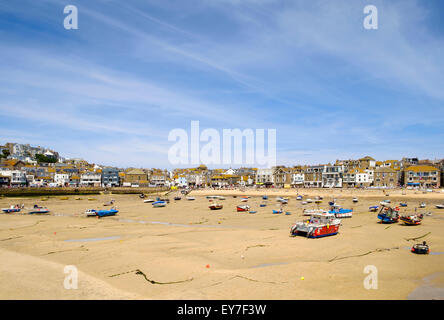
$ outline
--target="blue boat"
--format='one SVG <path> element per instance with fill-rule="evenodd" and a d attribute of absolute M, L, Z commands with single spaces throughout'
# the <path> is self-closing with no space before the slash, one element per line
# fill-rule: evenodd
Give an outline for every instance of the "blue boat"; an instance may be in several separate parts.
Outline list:
<path fill-rule="evenodd" d="M 352 217 L 353 211 L 353 209 L 342 209 L 344 208 L 334 209 L 333 208 L 327 213 L 334 214 L 336 218 L 347 218 Z"/>
<path fill-rule="evenodd" d="M 400 203 L 400 206 L 403 207 L 407 207 L 407 203 Z"/>
<path fill-rule="evenodd" d="M 369 207 L 369 211 L 374 212 L 376 212 L 378 210 L 379 206 L 375 205 L 377 206 L 371 206 Z"/>
<path fill-rule="evenodd" d="M 165 201 L 161 201 L 160 200 L 153 202 L 152 205 L 159 204 L 166 204 L 166 202 Z"/>
<path fill-rule="evenodd" d="M 388 224 L 386 223 L 396 223 L 399 221 L 400 217 L 398 212 L 399 211 L 390 207 L 382 207 L 379 213 L 378 214 L 378 219 L 380 219 L 382 223 Z"/>
<path fill-rule="evenodd" d="M 100 210 L 96 211 L 96 215 L 100 217 L 111 216 L 117 215 L 115 214 L 118 213 L 118 210 L 114 209 L 109 209 L 111 210 Z"/>
<path fill-rule="evenodd" d="M 281 210 L 272 210 L 273 214 L 281 214 L 284 212 Z"/>
<path fill-rule="evenodd" d="M 13 207 L 9 208 L 5 208 L 1 210 L 6 213 L 11 213 L 20 212 L 21 210 L 21 208 Z"/>
<path fill-rule="evenodd" d="M 262 198 L 263 200 L 267 200 L 268 198 L 268 196 L 263 196 Z"/>
<path fill-rule="evenodd" d="M 266 204 L 260 204 L 260 207 L 266 207 Z"/>
<path fill-rule="evenodd" d="M 285 212 L 285 215 L 291 215 L 291 212 Z"/>

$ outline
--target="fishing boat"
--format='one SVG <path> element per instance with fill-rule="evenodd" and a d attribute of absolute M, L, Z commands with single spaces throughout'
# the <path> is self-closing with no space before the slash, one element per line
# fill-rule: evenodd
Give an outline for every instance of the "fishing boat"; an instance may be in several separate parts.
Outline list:
<path fill-rule="evenodd" d="M 379 206 L 377 205 L 373 206 L 370 206 L 369 209 L 370 212 L 376 212 L 378 210 Z"/>
<path fill-rule="evenodd" d="M 328 213 L 328 211 L 320 209 L 304 209 L 303 211 L 303 215 L 306 216 L 310 216 L 314 214 L 321 214 Z"/>
<path fill-rule="evenodd" d="M 85 211 L 85 213 L 87 216 L 88 217 L 95 216 L 102 217 L 109 216 L 113 216 L 117 214 L 118 212 L 119 211 L 115 208 L 112 208 L 108 210 L 101 210 L 89 209 Z"/>
<path fill-rule="evenodd" d="M 241 198 L 241 202 L 247 202 L 248 200 L 248 198 Z"/>
<path fill-rule="evenodd" d="M 186 199 L 191 201 L 197 199 L 194 197 L 188 196 L 190 197 L 186 197 Z"/>
<path fill-rule="evenodd" d="M 288 204 L 288 199 L 280 197 L 279 196 L 276 200 L 278 201 L 276 202 L 279 202 L 283 204 Z"/>
<path fill-rule="evenodd" d="M 240 205 L 236 207 L 238 213 L 239 212 L 245 212 L 250 210 L 250 206 L 246 205 Z"/>
<path fill-rule="evenodd" d="M 430 250 L 428 245 L 427 244 L 424 240 L 422 244 L 416 244 L 411 248 L 411 252 L 413 253 L 420 254 L 429 254 Z"/>
<path fill-rule="evenodd" d="M 415 215 L 401 216 L 399 219 L 407 225 L 417 225 L 421 224 L 423 218 L 423 214 L 413 214 Z"/>
<path fill-rule="evenodd" d="M 296 198 L 296 200 L 301 200 L 304 198 L 300 195 L 299 194 Z"/>
<path fill-rule="evenodd" d="M 208 207 L 212 210 L 219 210 L 223 208 L 223 205 L 214 203 L 212 204 Z"/>
<path fill-rule="evenodd" d="M 385 205 L 390 204 L 390 201 L 384 201 L 386 200 L 380 202 L 381 207 L 382 206 L 387 206 Z"/>
<path fill-rule="evenodd" d="M 261 198 L 264 200 L 268 200 L 268 196 L 265 195 Z"/>
<path fill-rule="evenodd" d="M 425 208 L 426 207 L 426 203 L 422 202 L 419 207 L 420 208 Z"/>
<path fill-rule="evenodd" d="M 283 212 L 283 210 L 281 209 L 277 210 L 272 210 L 272 213 L 275 214 L 282 214 Z"/>
<path fill-rule="evenodd" d="M 355 203 L 357 203 L 359 201 L 358 198 L 354 198 L 351 200 Z"/>
<path fill-rule="evenodd" d="M 20 206 L 16 205 L 11 205 L 10 208 L 4 208 L 1 210 L 5 213 L 11 213 L 20 212 L 21 210 Z"/>
<path fill-rule="evenodd" d="M 394 209 L 390 207 L 386 206 L 382 206 L 379 213 L 378 212 L 378 217 L 381 221 L 383 223 L 396 223 L 398 222 L 400 217 L 399 214 L 399 209 L 396 208 Z"/>
<path fill-rule="evenodd" d="M 399 205 L 402 207 L 407 207 L 407 203 L 400 203 Z"/>
<path fill-rule="evenodd" d="M 436 208 L 440 209 L 444 209 L 444 204 L 440 205 L 436 205 Z"/>
<path fill-rule="evenodd" d="M 45 207 L 39 207 L 38 205 L 34 205 L 34 207 L 27 212 L 30 214 L 44 214 L 49 213 L 49 209 Z"/>
<path fill-rule="evenodd" d="M 152 203 L 152 205 L 154 208 L 161 207 L 165 207 L 167 203 L 164 201 L 156 201 Z"/>
<path fill-rule="evenodd" d="M 301 236 L 305 236 L 309 238 L 317 238 L 335 235 L 338 233 L 341 222 L 341 220 L 336 218 L 334 214 L 326 213 L 319 213 L 311 216 L 310 220 L 297 223 L 291 227 L 290 234 L 294 236 L 298 235 Z"/>

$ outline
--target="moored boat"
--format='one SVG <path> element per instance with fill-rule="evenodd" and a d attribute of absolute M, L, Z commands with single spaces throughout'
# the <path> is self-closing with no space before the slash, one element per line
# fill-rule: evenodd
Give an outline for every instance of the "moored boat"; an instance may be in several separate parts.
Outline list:
<path fill-rule="evenodd" d="M 212 204 L 208 207 L 212 210 L 219 210 L 223 208 L 223 205 L 215 203 Z"/>
<path fill-rule="evenodd" d="M 358 198 L 356 198 L 356 197 L 351 200 L 355 203 L 357 203 L 359 201 Z"/>
<path fill-rule="evenodd" d="M 376 212 L 378 210 L 379 206 L 375 205 L 376 206 L 370 206 L 369 209 L 370 212 Z"/>
<path fill-rule="evenodd" d="M 153 199 L 147 199 L 142 202 L 147 203 L 152 203 L 156 201 Z"/>
<path fill-rule="evenodd" d="M 156 201 L 152 203 L 152 205 L 154 208 L 161 207 L 165 207 L 167 203 L 164 201 Z"/>
<path fill-rule="evenodd" d="M 381 223 L 394 223 L 398 222 L 400 217 L 399 213 L 399 209 L 396 208 L 394 209 L 390 207 L 386 206 L 382 206 L 379 213 L 378 214 L 378 219 L 382 220 L 381 221 Z"/>
<path fill-rule="evenodd" d="M 5 213 L 12 213 L 19 212 L 21 211 L 21 207 L 17 205 L 11 205 L 10 208 L 4 208 L 1 210 Z"/>
<path fill-rule="evenodd" d="M 330 211 L 327 211 L 331 214 L 334 214 L 336 218 L 351 218 L 353 215 L 353 209 L 349 209 L 337 208 L 332 207 Z"/>
<path fill-rule="evenodd" d="M 322 237 L 335 235 L 338 233 L 341 222 L 341 220 L 336 218 L 334 214 L 326 213 L 319 213 L 312 215 L 309 221 L 298 222 L 291 227 L 290 234 L 294 236 L 298 235 L 301 236 L 305 236 L 309 238 L 318 238 Z"/>
<path fill-rule="evenodd" d="M 420 254 L 429 254 L 430 250 L 428 245 L 427 244 L 424 240 L 422 244 L 416 244 L 411 248 L 411 252 L 413 253 Z"/>
<path fill-rule="evenodd" d="M 436 205 L 436 208 L 440 209 L 444 209 L 444 204 L 440 205 Z"/>
<path fill-rule="evenodd" d="M 239 212 L 243 212 L 248 211 L 250 210 L 250 206 L 246 205 L 240 205 L 236 207 L 238 213 Z"/>
<path fill-rule="evenodd" d="M 407 203 L 400 203 L 400 205 L 399 203 L 400 207 L 407 207 Z"/>
<path fill-rule="evenodd" d="M 399 219 L 407 225 L 417 225 L 421 224 L 423 218 L 423 214 L 413 214 L 415 215 L 401 216 Z"/>
<path fill-rule="evenodd" d="M 426 207 L 426 203 L 422 202 L 419 206 L 419 208 L 425 208 Z"/>
<path fill-rule="evenodd" d="M 259 205 L 261 206 L 259 207 L 266 207 L 268 205 L 264 203 L 263 203 Z"/>
<path fill-rule="evenodd" d="M 108 210 L 101 210 L 89 209 L 85 211 L 85 214 L 89 217 L 94 216 L 103 217 L 108 216 L 112 216 L 116 215 L 117 212 L 118 214 L 118 210 L 116 208 L 112 208 Z"/>
<path fill-rule="evenodd" d="M 310 216 L 314 214 L 319 214 L 328 213 L 328 211 L 320 209 L 304 209 L 303 211 L 303 215 L 306 216 Z"/>
<path fill-rule="evenodd" d="M 268 200 L 268 196 L 265 195 L 261 198 L 264 200 Z"/>
<path fill-rule="evenodd" d="M 194 197 L 188 196 L 190 197 L 186 197 L 186 199 L 191 201 L 197 199 Z"/>
<path fill-rule="evenodd" d="M 300 195 L 299 194 L 296 198 L 296 200 L 301 200 L 304 198 Z"/>
<path fill-rule="evenodd" d="M 275 214 L 282 214 L 283 212 L 283 210 L 281 209 L 277 210 L 272 210 L 272 213 Z"/>
<path fill-rule="evenodd" d="M 49 213 L 49 209 L 45 207 L 39 207 L 38 205 L 34 205 L 34 207 L 27 212 L 30 214 L 44 214 Z"/>

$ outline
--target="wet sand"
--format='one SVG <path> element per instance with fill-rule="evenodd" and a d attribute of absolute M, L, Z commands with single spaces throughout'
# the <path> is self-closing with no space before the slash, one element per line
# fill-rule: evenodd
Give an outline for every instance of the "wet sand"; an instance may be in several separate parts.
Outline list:
<path fill-rule="evenodd" d="M 174 194 L 169 195 L 171 202 L 165 208 L 155 208 L 145 203 L 136 195 L 101 195 L 89 202 L 85 196 L 81 201 L 70 195 L 67 201 L 54 196 L 43 202 L 40 198 L 0 198 L 0 208 L 23 202 L 27 208 L 37 203 L 51 209 L 51 215 L 0 214 L 0 299 L 422 299 L 444 299 L 444 241 L 444 210 L 435 209 L 434 205 L 444 203 L 444 193 L 425 193 L 406 190 L 387 191 L 388 197 L 381 191 L 299 189 L 281 190 L 252 191 L 192 191 L 197 200 L 173 200 Z M 303 220 L 302 208 L 317 208 L 315 204 L 302 205 L 295 197 L 298 193 L 313 198 L 317 195 L 325 197 L 319 208 L 327 208 L 327 204 L 334 196 L 344 208 L 354 208 L 354 216 L 350 219 L 343 219 L 339 235 L 318 239 L 310 239 L 289 236 L 289 229 L 294 222 Z M 368 207 L 388 198 L 392 203 L 407 202 L 408 207 L 401 209 L 401 214 L 411 212 L 424 200 L 428 206 L 418 212 L 432 212 L 420 226 L 384 225 L 378 223 L 377 214 L 368 212 Z M 113 197 L 119 210 L 117 217 L 86 218 L 83 213 L 87 208 L 99 208 Z M 75 265 L 79 271 L 78 290 L 64 290 L 65 265 Z M 378 290 L 368 290 L 363 287 L 366 265 L 375 265 L 378 271 Z M 277 194 L 291 198 L 286 208 L 293 215 L 273 215 L 270 210 L 278 208 L 276 200 Z M 409 250 L 412 245 L 425 239 L 430 244 L 432 255 L 414 255 Z M 252 214 L 235 212 L 236 205 L 240 204 L 239 195 L 251 195 L 248 204 L 258 213 Z M 226 199 L 218 202 L 224 205 L 222 210 L 212 211 L 208 209 L 209 202 L 205 195 L 226 195 Z M 262 194 L 269 194 L 268 207 L 260 208 Z M 426 234 L 428 235 L 416 241 L 406 241 Z M 359 198 L 359 203 L 351 203 L 354 196 Z"/>

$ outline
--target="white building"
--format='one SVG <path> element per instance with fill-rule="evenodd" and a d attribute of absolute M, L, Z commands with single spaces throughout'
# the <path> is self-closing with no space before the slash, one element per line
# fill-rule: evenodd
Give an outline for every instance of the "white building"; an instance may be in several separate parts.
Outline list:
<path fill-rule="evenodd" d="M 54 176 L 54 183 L 55 183 L 60 186 L 64 186 L 70 182 L 70 178 L 69 174 L 64 174 L 56 173 Z"/>
<path fill-rule="evenodd" d="M 101 174 L 93 173 L 85 173 L 87 174 L 82 174 L 80 178 L 80 186 L 92 186 L 99 187 L 101 184 Z"/>
<path fill-rule="evenodd" d="M 337 166 L 335 165 L 326 165 L 323 172 L 322 173 L 322 187 L 327 188 L 342 188 L 343 180 L 344 166 L 342 165 Z"/>
<path fill-rule="evenodd" d="M 266 169 L 262 169 L 258 168 L 257 170 L 256 177 L 256 184 L 274 184 L 274 170 L 270 168 L 270 169 L 264 168 Z"/>
<path fill-rule="evenodd" d="M 293 173 L 292 176 L 291 184 L 296 186 L 300 186 L 303 187 L 304 185 L 305 178 L 304 177 L 304 173 Z"/>
<path fill-rule="evenodd" d="M 6 176 L 10 178 L 10 184 L 13 185 L 25 185 L 27 184 L 26 173 L 25 171 L 17 170 L 0 170 L 0 175 Z"/>

